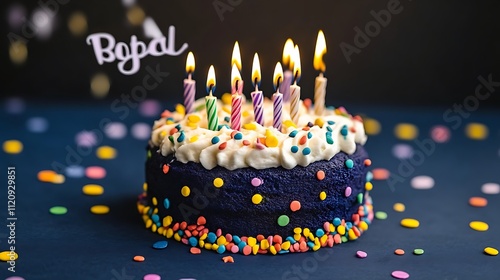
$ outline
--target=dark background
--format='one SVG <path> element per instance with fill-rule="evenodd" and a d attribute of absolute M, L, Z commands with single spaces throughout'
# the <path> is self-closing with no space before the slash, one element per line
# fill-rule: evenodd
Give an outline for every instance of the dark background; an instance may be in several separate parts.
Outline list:
<path fill-rule="evenodd" d="M 355 26 L 363 29 L 373 18 L 369 11 L 387 9 L 388 0 L 374 1 L 259 1 L 242 0 L 188 1 L 167 1 L 139 0 L 135 3 L 142 8 L 147 16 L 152 17 L 166 36 L 170 25 L 176 26 L 176 45 L 178 49 L 185 41 L 196 58 L 197 99 L 205 95 L 204 86 L 209 65 L 214 63 L 218 83 L 217 96 L 229 90 L 231 53 L 235 39 L 239 41 L 243 60 L 242 76 L 246 82 L 244 90 L 248 97 L 252 87 L 250 83 L 251 67 L 254 51 L 259 53 L 263 75 L 262 88 L 266 97 L 272 94 L 272 73 L 276 62 L 280 61 L 284 42 L 289 36 L 300 46 L 303 74 L 300 84 L 303 98 L 312 97 L 314 78 L 318 73 L 311 67 L 318 28 L 324 30 L 328 48 L 325 58 L 327 69 L 325 74 L 328 79 L 327 102 L 330 106 L 344 102 L 363 102 L 374 104 L 428 105 L 433 104 L 448 106 L 463 102 L 466 97 L 474 93 L 480 75 L 486 77 L 491 73 L 494 81 L 500 81 L 500 26 L 498 22 L 499 1 L 450 1 L 400 0 L 402 11 L 392 16 L 390 23 L 380 31 L 360 53 L 351 55 L 352 62 L 348 63 L 340 48 L 342 41 L 354 46 Z M 42 40 L 35 37 L 28 40 L 28 58 L 23 65 L 15 65 L 10 61 L 8 51 L 10 42 L 7 33 L 12 32 L 22 36 L 21 30 L 13 30 L 5 20 L 8 9 L 14 2 L 25 5 L 28 17 L 38 5 L 36 1 L 7 1 L 3 9 L 1 65 L 2 69 L 1 96 L 25 95 L 37 98 L 68 98 L 93 99 L 90 89 L 90 79 L 96 72 L 104 72 L 110 77 L 111 87 L 107 99 L 113 99 L 122 94 L 130 94 L 132 87 L 142 84 L 146 66 L 154 67 L 160 62 L 160 69 L 171 74 L 156 89 L 148 93 L 148 97 L 181 102 L 186 52 L 177 57 L 146 57 L 141 62 L 141 71 L 131 76 L 126 76 L 117 71 L 117 62 L 98 65 L 92 48 L 84 42 L 87 35 L 98 32 L 110 33 L 119 41 L 130 42 L 130 35 L 137 35 L 140 40 L 148 42 L 142 28 L 128 23 L 126 15 L 127 9 L 120 1 L 74 0 L 60 6 L 55 18 L 56 26 L 49 39 Z M 84 36 L 73 36 L 67 28 L 68 17 L 76 11 L 82 11 L 87 16 L 88 30 Z M 500 97 L 495 93 L 480 106 L 500 106 Z M 227 4 L 231 9 L 219 16 L 213 4 Z"/>

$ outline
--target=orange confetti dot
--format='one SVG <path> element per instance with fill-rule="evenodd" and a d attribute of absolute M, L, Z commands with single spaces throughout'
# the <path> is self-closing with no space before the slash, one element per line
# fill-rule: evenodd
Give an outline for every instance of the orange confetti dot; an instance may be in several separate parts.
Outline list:
<path fill-rule="evenodd" d="M 169 165 L 164 164 L 163 167 L 163 173 L 166 174 L 169 172 Z"/>
<path fill-rule="evenodd" d="M 389 178 L 390 174 L 390 173 L 387 169 L 381 168 L 376 168 L 372 170 L 373 178 L 373 179 L 378 180 L 385 180 Z"/>
<path fill-rule="evenodd" d="M 51 170 L 43 170 L 39 172 L 38 172 L 37 176 L 38 180 L 42 181 L 43 182 L 51 182 L 55 180 L 58 174 L 55 171 Z"/>
<path fill-rule="evenodd" d="M 223 263 L 229 263 L 227 262 L 231 263 L 234 263 L 234 260 L 232 256 L 226 256 L 221 259 L 225 262 Z"/>
<path fill-rule="evenodd" d="M 472 197 L 469 199 L 469 203 L 471 206 L 478 207 L 486 207 L 488 202 L 486 198 L 480 197 Z"/>
<path fill-rule="evenodd" d="M 299 201 L 295 200 L 290 203 L 290 207 L 291 211 L 295 212 L 296 211 L 300 210 L 301 206 L 301 203 Z"/>
<path fill-rule="evenodd" d="M 197 225 L 202 225 L 206 224 L 206 218 L 202 216 L 198 217 L 197 221 Z"/>
<path fill-rule="evenodd" d="M 191 247 L 190 249 L 190 253 L 193 254 L 201 254 L 201 249 L 196 247 Z"/>
<path fill-rule="evenodd" d="M 136 256 L 135 257 L 134 255 L 133 260 L 137 262 L 141 262 L 145 261 L 145 257 L 138 255 Z"/>
<path fill-rule="evenodd" d="M 317 170 L 316 176 L 318 180 L 323 180 L 325 177 L 325 172 L 323 170 L 319 170 L 318 172 Z"/>
<path fill-rule="evenodd" d="M 371 166 L 372 163 L 370 159 L 365 159 L 364 164 L 366 166 Z"/>
<path fill-rule="evenodd" d="M 299 141 L 299 144 L 302 145 L 306 143 L 307 139 L 306 135 L 305 135 L 301 137 Z"/>
<path fill-rule="evenodd" d="M 397 249 L 393 252 L 397 255 L 404 255 L 405 253 L 406 252 L 402 249 Z"/>

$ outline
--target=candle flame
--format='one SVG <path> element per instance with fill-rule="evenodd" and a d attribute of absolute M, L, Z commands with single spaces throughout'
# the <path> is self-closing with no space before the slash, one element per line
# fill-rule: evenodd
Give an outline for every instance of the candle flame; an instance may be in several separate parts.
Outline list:
<path fill-rule="evenodd" d="M 252 67 L 252 83 L 254 87 L 256 87 L 260 85 L 261 79 L 261 71 L 259 57 L 257 53 L 254 54 L 254 55 Z"/>
<path fill-rule="evenodd" d="M 275 90 L 279 90 L 279 83 L 282 81 L 283 77 L 283 71 L 282 66 L 280 62 L 277 62 L 276 66 L 275 67 L 273 78 L 273 82 L 274 88 Z"/>
<path fill-rule="evenodd" d="M 235 64 L 232 65 L 231 76 L 231 87 L 235 86 L 235 85 L 237 81 L 241 81 L 241 77 L 240 72 Z"/>
<path fill-rule="evenodd" d="M 293 69 L 293 61 L 291 61 L 291 57 L 293 54 L 294 48 L 294 44 L 292 39 L 290 38 L 288 38 L 284 46 L 282 59 L 285 66 L 288 65 L 289 67 L 289 69 Z"/>
<path fill-rule="evenodd" d="M 301 74 L 301 68 L 300 53 L 298 45 L 295 45 L 293 54 L 291 58 L 291 60 L 294 66 L 293 68 L 294 82 L 295 83 L 296 83 L 300 80 Z"/>
<path fill-rule="evenodd" d="M 238 70 L 241 71 L 242 66 L 241 63 L 241 57 L 239 45 L 238 41 L 236 41 L 234 45 L 232 54 L 231 65 L 236 64 Z"/>
<path fill-rule="evenodd" d="M 191 73 L 194 72 L 195 68 L 195 60 L 194 56 L 192 52 L 189 52 L 187 56 L 186 63 L 186 71 L 187 73 Z"/>
<path fill-rule="evenodd" d="M 216 85 L 216 79 L 214 67 L 212 64 L 209 69 L 207 77 L 207 81 L 206 85 L 207 93 L 212 94 L 212 93 L 215 89 Z"/>
<path fill-rule="evenodd" d="M 323 60 L 323 56 L 327 51 L 326 42 L 324 34 L 322 30 L 319 30 L 317 38 L 315 51 L 313 64 L 315 69 L 322 72 L 325 72 L 326 68 L 326 66 Z"/>

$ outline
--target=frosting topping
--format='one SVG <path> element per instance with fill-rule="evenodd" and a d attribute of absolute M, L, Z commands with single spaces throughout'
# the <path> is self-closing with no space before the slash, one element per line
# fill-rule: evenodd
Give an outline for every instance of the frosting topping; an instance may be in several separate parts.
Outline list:
<path fill-rule="evenodd" d="M 206 169 L 210 170 L 218 165 L 231 170 L 248 167 L 260 169 L 282 166 L 287 169 L 291 169 L 298 165 L 306 166 L 313 162 L 321 160 L 328 160 L 341 151 L 352 155 L 356 149 L 356 144 L 364 145 L 367 139 L 361 118 L 349 115 L 343 108 L 331 109 L 326 109 L 322 116 L 315 115 L 314 110 L 306 108 L 302 102 L 299 111 L 299 121 L 296 125 L 290 120 L 289 109 L 289 104 L 285 103 L 283 107 L 283 128 L 281 132 L 272 127 L 273 117 L 273 106 L 272 101 L 266 98 L 264 102 L 264 127 L 254 121 L 254 114 L 251 102 L 242 103 L 241 131 L 230 130 L 230 118 L 231 106 L 227 96 L 223 96 L 223 102 L 218 101 L 219 131 L 207 130 L 207 118 L 204 99 L 200 99 L 195 102 L 195 112 L 185 116 L 181 109 L 174 112 L 165 111 L 160 119 L 154 122 L 150 144 L 159 148 L 163 157 L 173 153 L 177 161 L 185 163 L 190 161 L 201 163 Z"/>

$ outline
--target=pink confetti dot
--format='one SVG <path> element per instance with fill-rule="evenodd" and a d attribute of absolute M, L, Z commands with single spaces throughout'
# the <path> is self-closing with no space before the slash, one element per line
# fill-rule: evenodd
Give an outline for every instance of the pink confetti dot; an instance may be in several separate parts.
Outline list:
<path fill-rule="evenodd" d="M 262 184 L 262 180 L 259 178 L 253 178 L 251 181 L 252 186 L 257 187 L 261 185 Z"/>
<path fill-rule="evenodd" d="M 103 167 L 97 166 L 90 166 L 86 168 L 85 173 L 86 176 L 91 179 L 101 179 L 105 177 L 106 175 L 106 171 Z"/>
<path fill-rule="evenodd" d="M 412 157 L 414 153 L 413 147 L 407 144 L 397 144 L 393 146 L 392 152 L 393 154 L 396 158 L 401 159 L 407 159 Z"/>
<path fill-rule="evenodd" d="M 410 276 L 407 272 L 403 271 L 393 271 L 391 274 L 391 276 L 397 279 L 408 279 Z"/>
<path fill-rule="evenodd" d="M 125 125 L 123 123 L 117 122 L 111 122 L 105 126 L 104 131 L 107 137 L 111 139 L 121 139 L 125 137 L 127 133 L 127 129 Z"/>
<path fill-rule="evenodd" d="M 496 183 L 486 183 L 482 185 L 481 190 L 483 193 L 488 194 L 499 194 L 500 192 L 500 185 Z"/>
<path fill-rule="evenodd" d="M 148 274 L 144 276 L 143 279 L 144 280 L 161 280 L 161 279 L 160 275 L 156 274 Z"/>
<path fill-rule="evenodd" d="M 25 280 L 25 278 L 18 276 L 12 276 L 5 279 L 6 280 Z"/>
<path fill-rule="evenodd" d="M 97 137 L 95 133 L 91 131 L 82 131 L 78 133 L 77 134 L 75 138 L 76 143 L 78 146 L 87 147 L 91 147 L 97 145 Z"/>
<path fill-rule="evenodd" d="M 449 128 L 445 126 L 441 125 L 437 125 L 432 128 L 430 133 L 433 140 L 438 143 L 444 143 L 448 141 L 451 137 L 451 133 Z"/>
<path fill-rule="evenodd" d="M 145 123 L 135 123 L 131 128 L 131 133 L 134 138 L 141 140 L 146 140 L 150 138 L 151 134 L 151 126 Z"/>
<path fill-rule="evenodd" d="M 139 106 L 139 111 L 142 116 L 149 117 L 155 117 L 159 115 L 160 114 L 161 106 L 159 102 L 155 100 L 144 100 Z"/>
<path fill-rule="evenodd" d="M 356 256 L 359 258 L 365 258 L 367 257 L 367 253 L 364 251 L 360 251 L 360 250 L 356 252 Z"/>
<path fill-rule="evenodd" d="M 417 176 L 411 179 L 411 186 L 416 189 L 430 189 L 434 187 L 435 183 L 434 179 L 428 176 L 427 176 L 421 175 L 423 176 Z"/>

